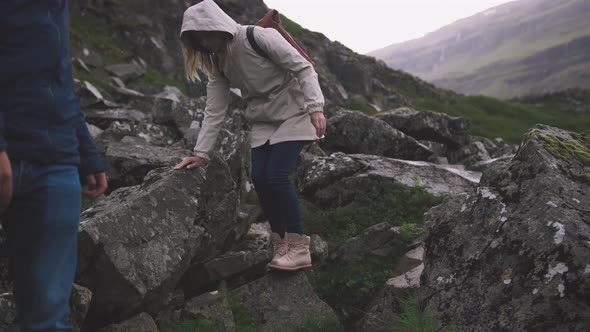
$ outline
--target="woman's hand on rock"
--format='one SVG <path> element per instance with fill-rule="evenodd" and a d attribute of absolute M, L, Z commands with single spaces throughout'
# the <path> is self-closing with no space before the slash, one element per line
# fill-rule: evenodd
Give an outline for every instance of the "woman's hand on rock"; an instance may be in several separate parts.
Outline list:
<path fill-rule="evenodd" d="M 181 169 L 185 167 L 188 169 L 196 168 L 201 166 L 205 164 L 207 160 L 201 157 L 197 156 L 192 156 L 184 158 L 183 158 L 181 162 L 174 166 L 174 169 Z"/>

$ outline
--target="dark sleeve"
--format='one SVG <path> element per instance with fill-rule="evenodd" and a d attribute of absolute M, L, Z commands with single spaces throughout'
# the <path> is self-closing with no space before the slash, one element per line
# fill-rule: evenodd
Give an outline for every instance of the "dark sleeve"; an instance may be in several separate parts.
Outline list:
<path fill-rule="evenodd" d="M 3 52 L 4 48 L 3 44 L 4 40 L 2 33 L 7 30 L 7 24 L 6 20 L 8 13 L 8 4 L 0 1 L 0 52 Z M 4 115 L 5 109 L 0 106 L 0 151 L 6 151 L 7 147 L 7 143 L 4 137 Z M 1 75 L 0 80 L 0 87 L 4 86 L 5 83 L 4 80 L 7 79 L 6 75 Z M 0 73 L 3 73 L 5 71 L 4 64 L 0 62 Z M 4 57 L 0 56 L 0 60 L 4 60 Z"/>
<path fill-rule="evenodd" d="M 74 94 L 73 75 L 69 47 L 69 15 L 67 5 L 68 1 L 63 1 L 62 18 L 59 23 L 62 37 L 62 46 L 66 49 L 62 52 L 61 69 L 62 77 L 64 81 L 63 83 L 66 88 L 68 103 L 68 107 L 72 108 L 74 112 L 74 116 L 73 123 L 76 127 L 78 141 L 79 145 L 80 163 L 80 174 L 83 178 L 87 175 L 103 172 L 107 169 L 102 162 L 98 153 L 96 147 L 87 127 L 84 116 L 80 109 L 80 105 L 78 97 Z"/>
<path fill-rule="evenodd" d="M 6 141 L 4 137 L 4 120 L 3 111 L 4 110 L 0 109 L 0 152 L 2 151 L 6 151 L 7 147 L 7 145 Z"/>

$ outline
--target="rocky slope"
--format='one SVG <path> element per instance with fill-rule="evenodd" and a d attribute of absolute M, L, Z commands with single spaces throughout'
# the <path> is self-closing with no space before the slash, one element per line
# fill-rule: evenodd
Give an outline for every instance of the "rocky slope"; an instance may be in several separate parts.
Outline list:
<path fill-rule="evenodd" d="M 498 6 L 446 26 L 419 39 L 389 46 L 369 54 L 386 62 L 390 67 L 407 71 L 439 86 L 466 94 L 481 94 L 503 98 L 522 96 L 535 93 L 543 93 L 578 87 L 588 89 L 590 36 L 590 4 L 584 0 L 520 0 Z"/>
<path fill-rule="evenodd" d="M 356 111 L 336 108 L 337 93 L 331 99 L 326 139 L 307 146 L 299 159 L 294 177 L 299 193 L 306 232 L 312 235 L 313 270 L 289 274 L 266 272 L 265 265 L 269 260 L 269 225 L 258 207 L 249 176 L 249 125 L 242 120 L 243 102 L 234 94 L 210 163 L 200 169 L 175 171 L 170 168 L 193 147 L 201 125 L 206 99 L 198 85 L 186 86 L 173 78 L 161 79 L 162 65 L 155 61 L 169 60 L 177 76 L 182 74 L 176 53 L 152 50 L 117 59 L 113 45 L 91 50 L 82 38 L 77 45 L 77 88 L 86 118 L 105 162 L 109 165 L 110 192 L 96 202 L 87 202 L 81 215 L 77 284 L 72 296 L 73 323 L 84 332 L 205 330 L 209 331 L 346 330 L 374 331 L 402 326 L 406 298 L 416 297 L 421 273 L 426 295 L 434 286 L 426 278 L 466 265 L 455 246 L 474 242 L 464 226 L 481 221 L 487 210 L 473 206 L 473 213 L 462 215 L 447 203 L 465 197 L 487 196 L 480 200 L 486 204 L 493 193 L 500 205 L 500 195 L 525 201 L 514 219 L 527 215 L 529 206 L 544 206 L 546 197 L 536 194 L 540 187 L 526 185 L 530 180 L 570 194 L 574 203 L 552 199 L 552 224 L 514 233 L 515 241 L 544 236 L 550 231 L 569 246 L 562 256 L 551 258 L 558 252 L 549 246 L 526 252 L 527 261 L 547 262 L 554 270 L 536 271 L 536 265 L 513 268 L 515 286 L 518 273 L 552 274 L 554 282 L 563 281 L 567 300 L 551 296 L 553 289 L 538 287 L 549 307 L 567 308 L 575 303 L 585 309 L 585 284 L 578 278 L 585 251 L 584 238 L 575 243 L 568 237 L 574 226 L 586 235 L 587 213 L 584 208 L 590 150 L 590 137 L 539 126 L 523 144 L 515 158 L 516 147 L 503 142 L 470 135 L 470 120 L 404 107 L 372 116 Z M 150 27 L 144 31 L 155 39 L 126 36 L 124 24 L 112 40 L 126 39 L 135 46 L 124 52 L 151 49 L 141 43 L 177 43 L 163 38 L 176 21 L 141 19 L 137 19 Z M 137 6 L 135 13 L 152 12 L 144 2 L 83 2 L 73 11 L 88 20 L 104 20 L 112 6 Z M 1 273 L 0 331 L 15 331 L 15 307 L 10 294 L 10 275 Z M 402 91 L 410 87 L 442 97 L 446 94 L 405 74 L 384 69 L 380 75 Z M 332 67 L 317 65 L 324 71 L 323 89 L 348 93 L 360 84 L 351 77 L 340 83 Z M 224 8 L 244 21 L 264 10 L 261 2 L 223 1 Z M 464 311 L 446 312 L 444 301 L 429 295 L 428 310 L 440 312 L 443 327 L 452 319 L 463 329 Z M 319 38 L 326 48 L 313 51 L 331 53 L 332 47 L 362 63 L 365 59 L 310 32 L 299 31 L 304 38 Z M 153 2 L 160 14 L 178 17 L 174 8 L 184 8 L 185 3 Z M 464 219 L 439 231 L 440 210 Z M 494 278 L 498 264 L 481 265 L 481 273 Z M 434 255 L 458 255 L 457 260 L 433 260 Z M 574 328 L 582 327 L 573 316 L 562 321 Z M 411 99 L 400 94 L 388 104 Z M 445 230 L 454 232 L 452 237 L 436 237 Z M 557 220 L 559 211 L 568 215 L 568 221 Z M 497 239 L 500 249 L 512 240 Z M 498 189 L 480 189 L 483 169 L 485 186 Z M 494 291 L 498 285 L 491 282 L 482 285 Z M 488 304 L 494 297 L 478 303 L 476 297 L 470 304 Z M 424 213 L 436 206 L 429 214 L 424 228 Z M 506 174 L 505 163 L 516 164 Z M 0 256 L 0 266 L 6 266 L 6 256 Z M 505 252 L 506 257 L 515 260 L 512 250 Z M 573 273 L 567 276 L 559 261 Z M 488 232 L 484 224 L 477 231 Z M 440 264 L 457 261 L 448 267 Z M 534 308 L 542 314 L 545 307 Z"/>

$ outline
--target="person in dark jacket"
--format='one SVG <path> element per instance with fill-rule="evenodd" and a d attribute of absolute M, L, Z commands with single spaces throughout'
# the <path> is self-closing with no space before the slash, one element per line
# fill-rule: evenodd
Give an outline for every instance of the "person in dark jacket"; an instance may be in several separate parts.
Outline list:
<path fill-rule="evenodd" d="M 69 20 L 67 0 L 2 0 L 0 6 L 0 216 L 7 235 L 7 244 L 13 266 L 14 288 L 19 323 L 23 331 L 71 331 L 69 298 L 76 270 L 77 242 L 81 200 L 81 194 L 94 199 L 107 189 L 105 170 L 87 128 L 74 91 L 69 46 Z M 80 180 L 87 181 L 88 186 L 83 191 Z"/>

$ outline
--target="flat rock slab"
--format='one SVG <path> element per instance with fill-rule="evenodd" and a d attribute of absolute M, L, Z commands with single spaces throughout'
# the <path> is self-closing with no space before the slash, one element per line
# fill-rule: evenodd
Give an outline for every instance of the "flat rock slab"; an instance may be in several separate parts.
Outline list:
<path fill-rule="evenodd" d="M 302 191 L 306 193 L 312 193 L 338 181 L 353 178 L 381 178 L 394 181 L 403 185 L 412 187 L 421 186 L 428 192 L 434 195 L 444 195 L 472 191 L 479 181 L 481 173 L 468 171 L 449 165 L 442 165 L 419 161 L 412 161 L 360 154 L 347 155 L 340 153 L 335 153 L 327 157 L 316 157 L 312 160 L 304 163 L 298 174 L 303 174 L 302 185 Z"/>

